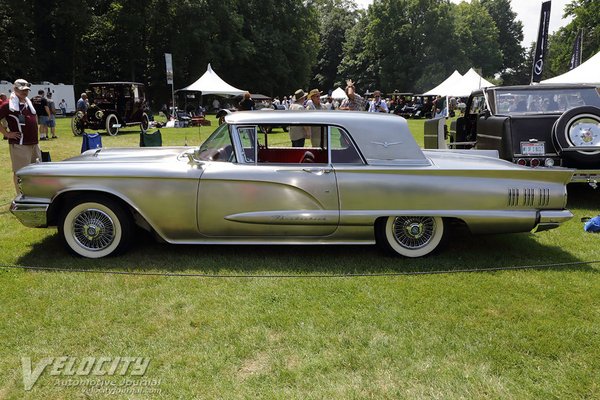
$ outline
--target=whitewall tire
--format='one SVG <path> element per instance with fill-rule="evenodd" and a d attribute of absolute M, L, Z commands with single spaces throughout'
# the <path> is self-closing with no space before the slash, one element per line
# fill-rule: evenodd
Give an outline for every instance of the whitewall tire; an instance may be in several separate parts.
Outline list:
<path fill-rule="evenodd" d="M 122 252 L 128 247 L 131 240 L 133 225 L 130 215 L 116 202 L 107 198 L 98 198 L 92 199 L 88 197 L 83 197 L 73 202 L 65 208 L 59 224 L 59 234 L 69 249 L 78 255 L 88 258 L 99 258 Z"/>
<path fill-rule="evenodd" d="M 116 136 L 117 135 L 119 131 L 119 127 L 113 125 L 119 125 L 118 117 L 114 114 L 109 114 L 106 118 L 105 122 L 106 126 L 106 130 L 108 134 L 112 136 Z"/>
<path fill-rule="evenodd" d="M 378 237 L 388 249 L 400 255 L 407 257 L 421 257 L 430 253 L 436 249 L 442 240 L 444 233 L 444 223 L 442 217 L 414 216 L 394 216 L 389 218 L 378 226 L 380 230 Z"/>

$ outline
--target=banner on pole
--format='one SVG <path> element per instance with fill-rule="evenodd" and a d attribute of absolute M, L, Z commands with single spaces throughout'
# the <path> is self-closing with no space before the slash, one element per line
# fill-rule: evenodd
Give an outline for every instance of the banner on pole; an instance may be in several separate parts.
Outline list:
<path fill-rule="evenodd" d="M 572 56 L 570 61 L 569 70 L 571 70 L 577 67 L 581 64 L 582 41 L 582 30 L 580 30 L 574 42 Z"/>
<path fill-rule="evenodd" d="M 173 84 L 173 73 L 172 58 L 172 54 L 168 53 L 165 53 L 166 70 L 167 84 Z"/>
<path fill-rule="evenodd" d="M 551 1 L 546 1 L 542 3 L 540 21 L 536 46 L 532 69 L 532 77 L 531 82 L 540 82 L 542 76 L 544 64 L 544 60 L 547 48 L 548 38 L 548 29 L 551 7 Z"/>

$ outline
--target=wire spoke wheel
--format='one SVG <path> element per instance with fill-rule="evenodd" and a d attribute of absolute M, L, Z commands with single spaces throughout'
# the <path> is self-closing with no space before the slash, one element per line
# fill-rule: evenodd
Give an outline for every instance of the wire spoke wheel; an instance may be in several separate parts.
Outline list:
<path fill-rule="evenodd" d="M 115 226 L 113 221 L 109 215 L 97 209 L 88 209 L 79 214 L 73 221 L 72 227 L 74 238 L 82 247 L 92 251 L 102 250 L 108 247 L 115 240 Z"/>
<path fill-rule="evenodd" d="M 444 224 L 441 217 L 418 216 L 395 216 L 388 217 L 385 223 L 379 225 L 378 240 L 384 243 L 385 247 L 400 255 L 408 257 L 420 257 L 428 254 L 435 250 L 441 241 L 444 233 Z"/>
<path fill-rule="evenodd" d="M 133 232 L 133 224 L 131 216 L 119 203 L 111 199 L 98 196 L 94 198 L 83 196 L 67 206 L 63 212 L 59 226 L 59 230 L 61 237 L 69 249 L 78 255 L 90 258 L 99 258 L 124 251 L 129 245 Z"/>
<path fill-rule="evenodd" d="M 393 223 L 393 230 L 396 241 L 401 245 L 409 249 L 419 249 L 428 244 L 431 240 L 435 232 L 435 221 L 429 217 L 395 217 Z"/>

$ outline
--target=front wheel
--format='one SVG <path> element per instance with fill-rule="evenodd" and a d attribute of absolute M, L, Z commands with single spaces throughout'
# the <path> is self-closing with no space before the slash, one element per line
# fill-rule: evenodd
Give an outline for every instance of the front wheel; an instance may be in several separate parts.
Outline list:
<path fill-rule="evenodd" d="M 118 134 L 119 128 L 119 122 L 117 116 L 114 114 L 109 114 L 106 118 L 106 130 L 110 136 L 115 136 Z"/>
<path fill-rule="evenodd" d="M 74 115 L 71 120 L 71 126 L 74 136 L 80 136 L 83 134 L 84 130 L 84 116 L 83 112 L 79 111 L 77 111 Z"/>
<path fill-rule="evenodd" d="M 88 258 L 99 258 L 122 252 L 128 247 L 131 241 L 133 230 L 133 223 L 130 215 L 114 200 L 100 196 L 83 196 L 72 202 L 63 210 L 58 227 L 61 238 L 70 250 L 79 255 Z"/>
<path fill-rule="evenodd" d="M 385 248 L 405 257 L 421 257 L 430 253 L 436 249 L 440 243 L 444 234 L 444 223 L 442 217 L 412 216 L 397 216 L 395 217 L 389 217 L 383 222 L 376 226 L 378 242 Z"/>

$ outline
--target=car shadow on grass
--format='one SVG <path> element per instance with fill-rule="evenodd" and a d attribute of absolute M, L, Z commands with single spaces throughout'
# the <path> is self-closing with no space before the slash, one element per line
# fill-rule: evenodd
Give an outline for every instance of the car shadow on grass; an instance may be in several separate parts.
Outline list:
<path fill-rule="evenodd" d="M 176 245 L 155 242 L 148 234 L 140 234 L 135 243 L 125 254 L 98 259 L 87 259 L 68 253 L 56 233 L 33 245 L 32 250 L 18 260 L 18 265 L 76 270 L 153 272 L 222 275 L 325 275 L 407 273 L 426 273 L 468 270 L 494 271 L 499 268 L 534 267 L 545 270 L 600 271 L 594 264 L 585 264 L 586 260 L 580 259 L 559 246 L 539 243 L 533 234 L 491 235 L 470 235 L 467 231 L 449 231 L 449 238 L 437 251 L 427 257 L 412 259 L 391 255 L 376 246 L 362 245 Z"/>

